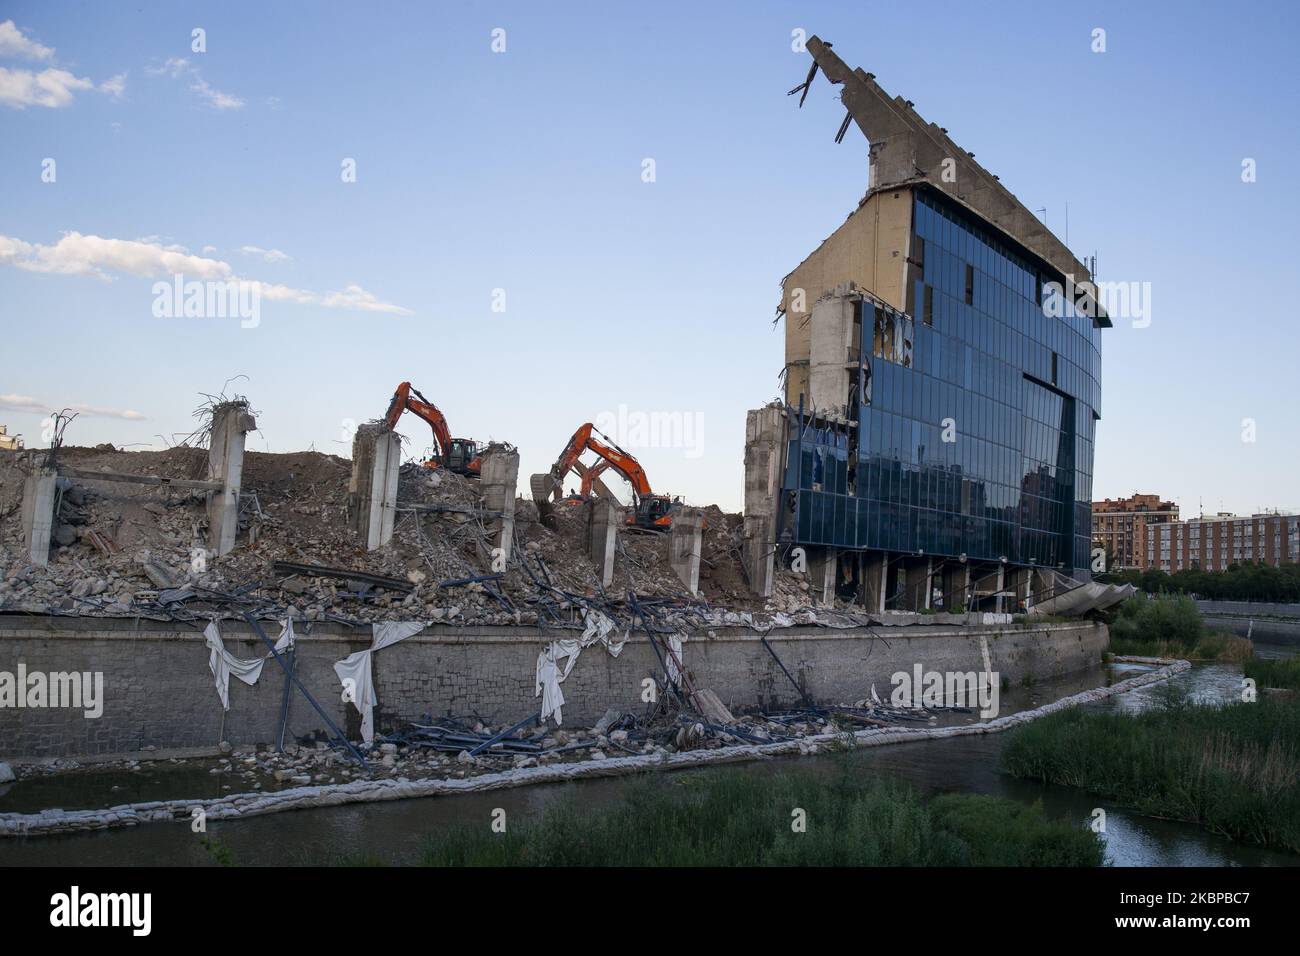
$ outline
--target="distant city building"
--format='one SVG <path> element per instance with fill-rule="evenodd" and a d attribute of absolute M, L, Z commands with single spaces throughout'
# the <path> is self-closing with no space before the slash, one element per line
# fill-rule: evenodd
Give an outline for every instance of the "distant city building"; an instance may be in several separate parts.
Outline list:
<path fill-rule="evenodd" d="M 16 435 L 12 436 L 8 434 L 6 425 L 0 425 L 0 450 L 7 450 L 16 451 L 21 450 L 25 447 L 22 438 Z"/>
<path fill-rule="evenodd" d="M 1147 534 L 1150 525 L 1178 522 L 1179 512 L 1176 502 L 1161 501 L 1158 495 L 1136 493 L 1130 497 L 1092 501 L 1092 537 L 1094 546 L 1105 548 L 1108 566 L 1117 569 L 1147 567 L 1144 561 L 1147 548 Z"/>
<path fill-rule="evenodd" d="M 1259 563 L 1276 566 L 1284 562 L 1300 562 L 1300 515 L 1262 512 L 1245 518 L 1227 514 L 1147 526 L 1145 567 L 1163 570 L 1170 573 L 1193 568 L 1209 571 L 1224 571 L 1232 564 Z"/>

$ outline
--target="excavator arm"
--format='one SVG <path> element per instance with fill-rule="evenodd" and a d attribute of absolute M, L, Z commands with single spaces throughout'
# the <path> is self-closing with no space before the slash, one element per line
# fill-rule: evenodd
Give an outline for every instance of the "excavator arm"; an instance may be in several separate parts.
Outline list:
<path fill-rule="evenodd" d="M 387 427 L 393 429 L 404 412 L 409 411 L 430 425 L 433 436 L 434 456 L 424 465 L 431 468 L 445 466 L 461 473 L 477 475 L 479 471 L 479 462 L 474 443 L 461 439 L 453 439 L 446 419 L 442 412 L 408 382 L 402 382 L 394 393 L 384 420 Z M 456 464 L 450 464 L 455 459 Z"/>
<path fill-rule="evenodd" d="M 562 496 L 563 481 L 585 451 L 591 451 L 602 459 L 604 466 L 599 463 L 595 467 L 603 471 L 607 468 L 613 469 L 630 484 L 637 499 L 653 496 L 653 492 L 646 473 L 636 458 L 624 451 L 596 429 L 592 423 L 585 423 L 575 432 L 549 473 L 550 487 L 547 492 L 557 502 Z M 590 484 L 584 481 L 584 491 L 590 492 Z"/>
<path fill-rule="evenodd" d="M 633 512 L 627 519 L 628 524 L 651 530 L 663 531 L 671 526 L 673 512 L 679 504 L 666 496 L 654 493 L 645 470 L 637 460 L 596 429 L 592 423 L 584 423 L 574 434 L 549 472 L 532 476 L 531 482 L 534 498 L 540 506 L 549 507 L 548 498 L 558 503 L 563 498 L 563 481 L 571 471 L 578 471 L 581 476 L 582 498 L 588 497 L 593 487 L 599 483 L 601 473 L 611 469 L 631 484 L 635 497 Z M 588 450 L 601 459 L 589 467 L 583 468 L 579 459 Z"/>

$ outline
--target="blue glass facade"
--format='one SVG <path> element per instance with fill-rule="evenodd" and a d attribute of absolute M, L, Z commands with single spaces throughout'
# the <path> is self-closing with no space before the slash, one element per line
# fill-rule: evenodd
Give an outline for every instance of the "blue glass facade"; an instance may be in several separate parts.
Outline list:
<path fill-rule="evenodd" d="M 1052 296 L 1045 283 L 1062 281 L 941 196 L 921 191 L 914 193 L 912 250 L 907 263 L 908 315 L 864 300 L 859 317 L 862 364 L 855 386 L 858 410 L 856 431 L 807 424 L 789 441 L 784 522 L 794 542 L 840 548 L 913 552 L 1075 569 L 1089 566 L 1094 428 L 1100 397 L 1100 329 L 1071 303 Z"/>

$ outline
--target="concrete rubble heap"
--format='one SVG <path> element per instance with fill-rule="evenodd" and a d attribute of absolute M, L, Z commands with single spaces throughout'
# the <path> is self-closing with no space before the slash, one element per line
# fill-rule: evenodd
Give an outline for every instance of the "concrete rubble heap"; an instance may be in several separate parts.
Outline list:
<path fill-rule="evenodd" d="M 683 528 L 675 534 L 639 533 L 623 524 L 625 510 L 603 504 L 560 504 L 544 525 L 534 502 L 513 496 L 519 456 L 506 445 L 485 449 L 483 479 L 373 459 L 376 440 L 389 455 L 395 443 L 373 436 L 354 462 L 317 452 L 275 454 L 248 452 L 225 438 L 256 427 L 251 415 L 239 409 L 220 427 L 220 451 L 180 446 L 163 451 L 121 451 L 109 445 L 59 448 L 55 475 L 42 451 L 0 451 L 0 612 L 121 617 L 204 617 L 234 612 L 220 598 L 236 593 L 253 600 L 265 618 L 283 613 L 302 621 L 330 620 L 358 624 L 387 619 L 466 624 L 536 624 L 539 581 L 557 592 L 618 603 L 630 592 L 692 606 L 755 613 L 790 614 L 814 605 L 807 576 L 778 570 L 769 596 L 754 596 L 741 563 L 741 517 L 713 507 L 685 510 Z M 282 573 L 275 562 L 315 565 L 395 579 L 405 587 L 391 589 L 338 576 Z M 152 484 L 125 482 L 122 476 L 151 476 Z M 593 550 L 593 521 L 598 529 L 599 549 Z"/>

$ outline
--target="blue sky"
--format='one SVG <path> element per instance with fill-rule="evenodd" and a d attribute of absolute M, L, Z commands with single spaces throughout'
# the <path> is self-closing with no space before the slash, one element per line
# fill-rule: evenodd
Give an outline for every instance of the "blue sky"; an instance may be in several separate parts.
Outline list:
<path fill-rule="evenodd" d="M 350 452 L 345 423 L 380 416 L 396 383 L 408 378 L 445 411 L 456 434 L 518 444 L 522 478 L 549 465 L 577 424 L 603 414 L 674 413 L 693 428 L 676 447 L 634 448 L 658 489 L 734 509 L 741 505 L 744 412 L 776 395 L 783 334 L 771 324 L 781 278 L 843 221 L 865 189 L 867 144 L 856 130 L 832 143 L 843 112 L 834 89 L 820 77 L 801 112 L 784 93 L 803 80 L 810 58 L 791 50 L 792 29 L 819 35 L 967 147 L 1059 235 L 1081 256 L 1098 254 L 1100 278 L 1152 283 L 1150 328 L 1120 322 L 1106 337 L 1094 492 L 1100 497 L 1148 491 L 1179 499 L 1185 513 L 1299 506 L 1295 296 L 1297 195 L 1297 13 L 1293 4 L 930 4 L 920 8 L 880 4 L 329 4 L 0 3 L 0 36 L 0 421 L 37 445 L 43 408 L 85 405 L 67 440 L 155 448 L 192 428 L 191 410 L 232 377 L 261 413 L 253 450 Z M 157 318 L 140 240 L 284 289 L 249 329 L 235 319 Z M 428 429 L 406 421 L 412 455 L 428 447 Z M 1093 28 L 1106 29 L 1107 52 L 1090 51 Z M 1240 181 L 1245 157 L 1257 160 L 1257 182 Z M 341 182 L 343 159 L 356 160 L 356 183 Z M 191 50 L 193 28 L 206 30 L 206 53 Z M 490 50 L 493 28 L 505 29 L 506 52 Z M 56 182 L 42 182 L 44 159 L 55 159 Z M 655 159 L 655 182 L 642 182 L 643 159 Z M 1255 442 L 1242 441 L 1244 418 L 1255 420 Z M 505 312 L 492 311 L 494 289 L 505 289 Z"/>

